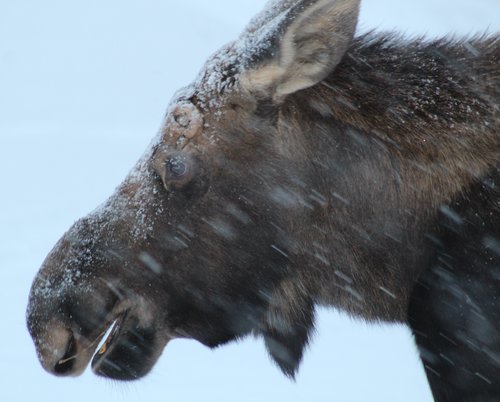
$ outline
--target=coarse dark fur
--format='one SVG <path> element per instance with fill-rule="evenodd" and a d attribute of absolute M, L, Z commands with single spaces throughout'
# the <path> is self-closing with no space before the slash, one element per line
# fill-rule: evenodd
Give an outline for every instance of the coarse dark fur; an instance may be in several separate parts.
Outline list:
<path fill-rule="evenodd" d="M 370 321 L 405 322 L 412 328 L 436 401 L 491 402 L 500 399 L 500 135 L 499 131 L 500 51 L 498 35 L 456 40 L 410 40 L 387 34 L 367 34 L 353 39 L 359 3 L 353 0 L 271 2 L 269 9 L 251 23 L 238 42 L 228 45 L 211 59 L 196 82 L 175 97 L 159 137 L 126 180 L 104 206 L 75 224 L 52 250 L 34 282 L 28 308 L 28 325 L 44 368 L 57 375 L 76 375 L 85 369 L 106 329 L 117 319 L 115 330 L 92 361 L 96 374 L 123 380 L 137 379 L 148 373 L 171 338 L 188 337 L 213 347 L 252 333 L 262 336 L 273 359 L 288 376 L 295 375 L 314 326 L 314 310 L 317 305 L 335 306 Z"/>

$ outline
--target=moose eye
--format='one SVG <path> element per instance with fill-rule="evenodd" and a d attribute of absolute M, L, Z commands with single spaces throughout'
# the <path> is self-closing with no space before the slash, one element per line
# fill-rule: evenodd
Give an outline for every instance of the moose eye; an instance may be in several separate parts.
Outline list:
<path fill-rule="evenodd" d="M 188 169 L 186 159 L 185 157 L 177 156 L 174 157 L 169 159 L 168 159 L 166 163 L 167 164 L 167 168 L 171 174 L 175 177 L 181 177 L 185 175 L 187 173 Z"/>
<path fill-rule="evenodd" d="M 162 179 L 164 186 L 167 190 L 180 190 L 186 187 L 194 178 L 198 170 L 196 160 L 191 154 L 180 151 L 180 152 L 168 150 L 168 148 L 160 148 L 154 157 L 152 162 L 152 166 L 155 171 Z"/>

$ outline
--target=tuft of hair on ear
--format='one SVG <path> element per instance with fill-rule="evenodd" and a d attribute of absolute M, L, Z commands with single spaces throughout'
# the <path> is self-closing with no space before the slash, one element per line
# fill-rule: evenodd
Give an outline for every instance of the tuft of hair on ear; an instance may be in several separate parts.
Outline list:
<path fill-rule="evenodd" d="M 240 77 L 244 88 L 259 97 L 270 98 L 279 103 L 288 95 L 319 83 L 331 73 L 344 56 L 353 39 L 358 19 L 360 0 L 296 0 L 298 1 L 271 2 L 268 9 L 250 25 L 241 37 L 246 52 L 245 70 Z"/>
<path fill-rule="evenodd" d="M 304 351 L 308 345 L 311 337 L 314 332 L 314 326 L 315 310 L 313 301 L 303 292 L 298 289 L 291 283 L 283 283 L 275 292 L 271 299 L 262 330 L 266 348 L 271 358 L 288 378 L 294 379 L 303 357 Z"/>

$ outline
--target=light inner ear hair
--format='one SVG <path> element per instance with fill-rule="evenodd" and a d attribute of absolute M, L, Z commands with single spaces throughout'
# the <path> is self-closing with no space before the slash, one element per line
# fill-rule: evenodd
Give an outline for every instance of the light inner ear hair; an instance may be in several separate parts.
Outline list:
<path fill-rule="evenodd" d="M 326 78 L 340 61 L 349 47 L 355 32 L 359 10 L 359 0 L 321 0 L 317 1 L 300 1 L 287 12 L 277 17 L 272 21 L 268 21 L 266 26 L 260 28 L 265 38 L 259 46 L 252 44 L 263 54 L 269 55 L 267 60 L 262 60 L 257 63 L 250 62 L 246 69 L 241 75 L 242 86 L 247 91 L 259 97 L 271 98 L 277 103 L 281 103 L 286 96 L 303 89 L 313 86 Z M 264 35 L 266 29 L 271 30 L 272 34 Z M 266 47 L 275 47 L 265 51 Z"/>

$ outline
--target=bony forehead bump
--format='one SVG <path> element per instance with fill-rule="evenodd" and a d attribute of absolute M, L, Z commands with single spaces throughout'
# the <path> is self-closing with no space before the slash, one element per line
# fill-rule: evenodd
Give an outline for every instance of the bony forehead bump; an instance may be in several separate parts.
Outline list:
<path fill-rule="evenodd" d="M 191 140 L 200 134 L 204 125 L 204 119 L 202 114 L 198 108 L 192 103 L 187 101 L 177 102 L 171 110 L 167 117 L 165 127 L 164 140 L 168 142 L 173 139 L 182 149 L 186 144 L 187 140 Z"/>

